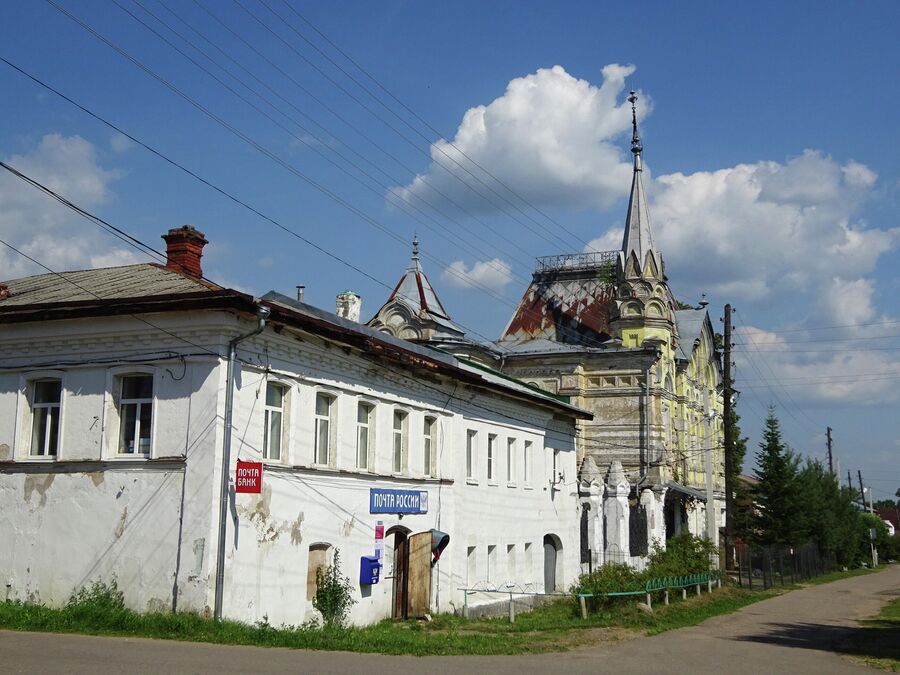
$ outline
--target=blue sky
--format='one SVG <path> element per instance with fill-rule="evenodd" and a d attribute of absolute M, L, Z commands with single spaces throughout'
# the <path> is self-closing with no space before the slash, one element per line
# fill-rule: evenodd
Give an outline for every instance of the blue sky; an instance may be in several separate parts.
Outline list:
<path fill-rule="evenodd" d="M 175 2 L 169 0 L 65 2 L 83 21 L 290 166 L 352 206 L 351 211 L 232 134 L 43 1 L 7 3 L 0 24 L 0 53 L 147 143 L 380 281 L 355 272 L 238 207 L 0 63 L 5 122 L 0 132 L 0 157 L 121 227 L 154 244 L 168 227 L 193 223 L 210 238 L 204 269 L 213 279 L 257 293 L 306 284 L 308 301 L 330 309 L 335 294 L 350 287 L 363 295 L 363 314 L 375 313 L 406 264 L 414 231 L 422 241 L 426 270 L 451 314 L 474 334 L 497 338 L 527 282 L 535 256 L 617 246 L 629 183 L 627 90 L 638 89 L 653 223 L 676 297 L 694 303 L 704 291 L 718 314 L 729 300 L 738 307 L 737 372 L 744 426 L 755 444 L 765 406 L 774 403 L 795 449 L 823 457 L 825 425 L 832 425 L 841 469 L 862 469 L 878 496 L 900 487 L 896 389 L 900 378 L 898 267 L 900 180 L 896 26 L 900 17 L 897 3 L 596 3 L 592 2 L 300 3 L 290 5 L 376 78 L 373 82 L 279 0 Z M 0 232 L 56 270 L 133 261 L 137 254 L 7 177 L 0 177 Z M 125 12 L 125 7 L 267 114 L 250 107 Z M 510 193 L 472 166 L 466 174 L 448 159 L 459 148 L 515 191 Z M 146 12 L 150 11 L 268 99 L 267 104 Z M 0 252 L 5 278 L 36 271 L 8 252 Z M 303 34 L 356 79 L 350 79 L 298 35 Z M 414 118 L 381 85 L 417 114 Z"/>

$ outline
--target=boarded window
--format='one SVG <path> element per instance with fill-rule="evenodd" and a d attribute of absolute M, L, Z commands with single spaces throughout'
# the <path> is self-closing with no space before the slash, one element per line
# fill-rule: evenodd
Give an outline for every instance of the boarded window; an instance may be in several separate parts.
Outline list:
<path fill-rule="evenodd" d="M 319 568 L 329 564 L 330 552 L 331 546 L 328 544 L 315 544 L 310 546 L 309 551 L 307 582 L 307 600 L 312 601 L 315 596 L 317 586 L 316 581 L 316 573 Z"/>

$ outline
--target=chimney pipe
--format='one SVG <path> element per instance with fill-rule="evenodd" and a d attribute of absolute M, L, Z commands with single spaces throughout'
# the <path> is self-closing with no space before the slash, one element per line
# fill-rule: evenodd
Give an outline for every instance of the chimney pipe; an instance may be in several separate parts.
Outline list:
<path fill-rule="evenodd" d="M 297 302 L 303 302 L 304 291 L 305 289 L 305 285 L 296 285 L 296 296 Z"/>
<path fill-rule="evenodd" d="M 162 236 L 167 246 L 166 254 L 167 258 L 166 267 L 195 278 L 202 278 L 201 258 L 204 246 L 208 243 L 203 233 L 188 224 L 178 228 L 170 229 L 167 234 Z"/>

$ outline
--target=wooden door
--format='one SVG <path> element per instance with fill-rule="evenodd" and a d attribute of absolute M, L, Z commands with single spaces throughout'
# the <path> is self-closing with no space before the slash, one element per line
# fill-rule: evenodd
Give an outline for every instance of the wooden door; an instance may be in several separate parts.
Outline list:
<path fill-rule="evenodd" d="M 557 549 L 553 538 L 549 535 L 545 535 L 543 542 L 544 552 L 544 593 L 553 593 L 556 589 Z"/>
<path fill-rule="evenodd" d="M 396 532 L 394 536 L 394 569 L 393 592 L 394 604 L 392 618 L 406 619 L 407 615 L 409 556 L 409 542 L 405 533 Z"/>
<path fill-rule="evenodd" d="M 412 535 L 408 542 L 409 551 L 408 556 L 408 595 L 407 616 L 415 618 L 422 617 L 430 611 L 432 543 L 432 533 L 428 531 Z"/>

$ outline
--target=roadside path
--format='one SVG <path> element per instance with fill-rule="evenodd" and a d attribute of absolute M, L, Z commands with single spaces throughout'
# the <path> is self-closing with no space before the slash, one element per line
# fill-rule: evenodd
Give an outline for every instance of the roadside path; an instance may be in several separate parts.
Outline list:
<path fill-rule="evenodd" d="M 767 673 L 824 674 L 877 672 L 846 660 L 832 650 L 845 642 L 857 627 L 857 620 L 876 614 L 884 603 L 900 594 L 900 565 L 881 572 L 803 589 L 751 605 L 731 614 L 710 619 L 697 626 L 671 631 L 652 637 L 629 640 L 602 647 L 588 647 L 563 653 L 498 657 L 402 657 L 336 652 L 302 651 L 136 639 L 0 631 L 0 673 L 90 673 L 94 674 L 193 673 L 353 673 L 408 673 L 412 672 L 521 674 L 547 672 L 579 673 L 624 672 L 629 675 L 688 672 L 694 674 L 734 675 Z"/>

